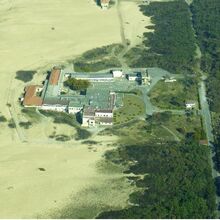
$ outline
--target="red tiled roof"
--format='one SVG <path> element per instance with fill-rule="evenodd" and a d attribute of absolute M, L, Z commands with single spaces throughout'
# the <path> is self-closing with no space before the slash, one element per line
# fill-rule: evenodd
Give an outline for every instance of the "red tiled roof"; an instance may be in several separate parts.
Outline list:
<path fill-rule="evenodd" d="M 33 85 L 25 87 L 25 94 L 23 102 L 24 107 L 25 106 L 41 106 L 43 102 L 43 101 L 40 97 L 36 95 L 36 92 L 37 88 L 41 88 L 40 87 L 36 85 Z"/>
<path fill-rule="evenodd" d="M 61 69 L 57 68 L 53 68 L 51 74 L 50 73 L 49 83 L 52 85 L 57 85 L 58 83 L 61 71 Z"/>

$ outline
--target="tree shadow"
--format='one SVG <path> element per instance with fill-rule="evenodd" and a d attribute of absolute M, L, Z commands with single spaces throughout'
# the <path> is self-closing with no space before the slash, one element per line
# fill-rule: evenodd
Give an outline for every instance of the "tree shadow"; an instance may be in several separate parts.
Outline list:
<path fill-rule="evenodd" d="M 37 71 L 33 70 L 20 70 L 16 72 L 16 76 L 15 78 L 24 82 L 28 82 L 32 80 L 34 75 Z"/>

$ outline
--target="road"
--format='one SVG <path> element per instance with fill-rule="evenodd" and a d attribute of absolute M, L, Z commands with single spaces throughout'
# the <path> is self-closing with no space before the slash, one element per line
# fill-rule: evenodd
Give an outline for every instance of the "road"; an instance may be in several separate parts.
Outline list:
<path fill-rule="evenodd" d="M 215 180 L 215 178 L 220 176 L 220 173 L 216 170 L 213 158 L 214 158 L 215 154 L 215 150 L 213 145 L 214 139 L 212 123 L 212 120 L 206 93 L 205 77 L 203 73 L 201 80 L 199 84 L 199 92 L 200 106 L 201 110 L 200 112 L 202 117 L 203 123 L 203 127 L 206 133 L 208 142 L 209 143 L 210 151 L 209 158 L 212 171 L 212 176 Z M 220 198 L 216 193 L 216 200 L 217 206 L 220 202 Z M 220 215 L 220 213 L 218 209 L 217 212 L 218 218 Z"/>

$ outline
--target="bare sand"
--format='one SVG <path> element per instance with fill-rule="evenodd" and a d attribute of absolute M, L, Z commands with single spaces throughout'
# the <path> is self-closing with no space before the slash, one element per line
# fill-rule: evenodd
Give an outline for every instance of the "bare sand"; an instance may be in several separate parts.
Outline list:
<path fill-rule="evenodd" d="M 72 141 L 61 143 L 47 137 L 55 131 L 59 134 L 74 135 L 74 129 L 66 125 L 54 125 L 51 120 L 42 118 L 28 130 L 18 127 L 14 129 L 8 128 L 7 123 L 0 123 L 0 218 L 26 218 L 50 216 L 47 210 L 53 211 L 74 203 L 83 205 L 83 199 L 78 203 L 77 195 L 94 186 L 101 186 L 109 190 L 101 194 L 94 199 L 94 193 L 87 194 L 86 201 L 91 204 L 91 201 L 111 206 L 116 204 L 122 206 L 126 205 L 129 193 L 132 189 L 125 179 L 120 180 L 124 189 L 119 191 L 116 187 L 109 188 L 110 180 L 120 179 L 123 175 L 106 175 L 97 171 L 96 165 L 110 144 L 117 142 L 117 137 L 97 137 L 91 138 L 102 143 L 92 150 L 80 142 Z M 57 64 L 61 64 L 68 59 L 71 59 L 87 50 L 109 44 L 121 42 L 120 27 L 116 9 L 114 7 L 107 11 L 103 11 L 95 5 L 92 0 L 0 0 L 0 73 L 1 77 L 0 86 L 0 105 L 1 115 L 5 115 L 9 121 L 12 117 L 16 123 L 26 120 L 25 116 L 21 114 L 18 99 L 23 90 L 25 84 L 15 79 L 16 71 L 23 70 L 39 70 L 32 82 L 38 83 L 44 79 L 43 70 Z M 137 8 L 132 9 L 133 2 L 126 6 L 123 2 L 124 7 L 136 16 Z M 137 38 L 127 30 L 129 35 L 136 42 Z M 141 34 L 142 24 L 138 28 L 138 34 Z M 140 21 L 135 20 L 133 27 Z M 11 103 L 10 109 L 6 104 Z M 127 19 L 131 23 L 131 16 Z M 45 168 L 44 172 L 38 169 Z"/>
<path fill-rule="evenodd" d="M 151 32 L 154 30 L 150 29 L 147 29 L 146 26 L 151 25 L 153 25 L 151 21 L 151 18 L 143 15 L 143 14 L 140 10 L 138 5 L 137 2 L 127 1 L 121 1 L 120 4 L 120 10 L 122 15 L 124 28 L 125 38 L 129 40 L 130 44 L 130 47 L 133 47 L 142 43 L 143 39 L 143 33 L 146 32 Z"/>

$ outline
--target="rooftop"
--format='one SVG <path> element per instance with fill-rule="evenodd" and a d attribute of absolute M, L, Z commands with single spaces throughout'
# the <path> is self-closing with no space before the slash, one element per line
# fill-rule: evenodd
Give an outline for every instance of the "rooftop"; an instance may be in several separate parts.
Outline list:
<path fill-rule="evenodd" d="M 68 105 L 69 103 L 70 102 L 66 99 L 62 99 L 57 97 L 52 97 L 48 98 L 45 98 L 43 104 L 46 105 Z"/>
<path fill-rule="evenodd" d="M 31 85 L 26 87 L 25 88 L 25 94 L 23 102 L 24 106 L 41 106 L 43 102 L 43 100 L 37 95 L 37 91 L 38 89 L 42 89 L 43 88 L 37 85 Z"/>
<path fill-rule="evenodd" d="M 58 85 L 59 80 L 61 72 L 61 69 L 55 67 L 51 70 L 53 71 L 51 72 L 49 80 L 49 84 L 54 85 Z"/>
<path fill-rule="evenodd" d="M 108 123 L 113 123 L 113 118 L 112 117 L 110 118 L 105 117 L 101 117 L 97 120 L 99 120 L 99 122 Z"/>

